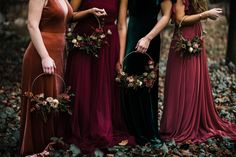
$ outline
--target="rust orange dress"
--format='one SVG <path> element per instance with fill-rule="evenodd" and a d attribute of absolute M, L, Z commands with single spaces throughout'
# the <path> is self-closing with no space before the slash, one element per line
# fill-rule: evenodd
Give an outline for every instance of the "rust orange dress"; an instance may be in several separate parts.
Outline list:
<path fill-rule="evenodd" d="M 32 154 L 42 152 L 47 145 L 50 141 L 50 137 L 57 136 L 63 136 L 63 129 L 58 128 L 62 128 L 63 124 L 61 124 L 60 117 L 58 114 L 49 115 L 46 124 L 42 119 L 41 115 L 35 114 L 30 112 L 31 105 L 29 99 L 23 96 L 22 95 L 21 114 L 21 118 L 20 123 L 21 127 L 20 150 L 20 154 L 23 155 Z M 43 9 L 43 10 L 39 27 L 41 32 L 42 37 L 47 50 L 51 58 L 55 61 L 56 67 L 55 72 L 62 76 L 64 69 L 64 61 L 63 57 L 64 55 L 65 39 L 66 23 L 72 16 L 73 11 L 69 3 L 65 0 L 68 10 L 66 13 L 58 0 L 48 0 L 47 5 Z M 31 41 L 26 51 L 23 59 L 22 80 L 22 93 L 27 91 L 31 91 L 35 94 L 43 93 L 47 96 L 56 97 L 61 91 L 62 85 L 62 81 L 58 78 L 53 75 L 49 75 L 43 76 L 36 80 L 36 81 L 32 89 L 32 82 L 39 74 L 43 73 L 43 71 L 40 57 Z"/>

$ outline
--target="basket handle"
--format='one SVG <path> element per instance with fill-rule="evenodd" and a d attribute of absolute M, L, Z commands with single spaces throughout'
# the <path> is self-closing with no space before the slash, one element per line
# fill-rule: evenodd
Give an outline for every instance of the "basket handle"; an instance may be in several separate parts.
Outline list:
<path fill-rule="evenodd" d="M 102 28 L 101 23 L 98 16 L 94 15 L 94 16 L 98 23 L 99 28 Z"/>
<path fill-rule="evenodd" d="M 31 87 L 31 93 L 33 91 L 33 87 L 34 87 L 36 81 L 41 77 L 47 75 L 51 75 L 47 73 L 43 73 L 39 74 L 32 82 Z M 56 73 L 53 73 L 55 74 L 51 74 L 53 75 L 60 79 L 63 83 L 63 86 L 65 89 L 66 85 L 66 84 L 64 80 L 61 75 L 60 75 Z"/>
<path fill-rule="evenodd" d="M 132 51 L 124 57 L 123 62 L 124 63 L 128 56 L 134 53 L 141 53 L 137 51 Z M 142 53 L 149 57 L 149 59 L 153 61 L 152 57 L 147 53 L 145 52 L 146 53 Z"/>
<path fill-rule="evenodd" d="M 181 20 L 178 26 L 179 30 L 181 27 L 183 22 L 186 18 L 186 16 L 184 16 Z"/>
<path fill-rule="evenodd" d="M 135 50 L 136 51 L 132 51 L 124 57 L 123 62 L 123 66 L 124 64 L 124 63 L 128 56 L 134 53 L 141 53 L 139 52 Z M 144 54 L 149 57 L 150 60 L 153 61 L 152 57 L 147 53 L 146 52 L 141 54 Z M 122 69 L 124 70 L 124 65 Z"/>

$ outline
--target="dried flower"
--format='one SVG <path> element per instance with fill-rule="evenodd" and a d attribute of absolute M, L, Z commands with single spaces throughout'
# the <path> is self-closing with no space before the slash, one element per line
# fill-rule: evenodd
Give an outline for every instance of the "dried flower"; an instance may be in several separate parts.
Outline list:
<path fill-rule="evenodd" d="M 58 108 L 59 102 L 57 99 L 53 99 L 52 103 L 50 103 L 51 107 L 55 108 L 54 109 Z"/>
<path fill-rule="evenodd" d="M 83 39 L 83 37 L 79 35 L 78 34 L 76 39 L 79 41 L 82 41 Z"/>
<path fill-rule="evenodd" d="M 122 71 L 121 74 L 123 76 L 125 76 L 125 72 Z"/>
<path fill-rule="evenodd" d="M 154 65 L 149 65 L 150 70 L 151 69 L 154 69 Z"/>
<path fill-rule="evenodd" d="M 151 77 L 151 78 L 155 79 L 157 75 L 156 74 L 153 70 L 150 75 Z"/>
<path fill-rule="evenodd" d="M 35 95 L 40 98 L 44 98 L 44 93 L 40 93 L 40 94 Z"/>
<path fill-rule="evenodd" d="M 53 98 L 51 97 L 47 97 L 46 100 L 47 102 L 52 103 L 53 102 Z"/>
<path fill-rule="evenodd" d="M 77 39 L 73 39 L 72 42 L 73 44 L 77 43 Z"/>
<path fill-rule="evenodd" d="M 200 46 L 196 43 L 194 43 L 193 46 L 194 49 L 196 49 Z"/>
<path fill-rule="evenodd" d="M 149 60 L 148 63 L 150 65 L 154 65 L 154 61 L 153 60 Z"/>
<path fill-rule="evenodd" d="M 56 99 L 55 100 L 54 98 L 52 103 L 58 105 L 59 103 L 60 102 Z"/>
<path fill-rule="evenodd" d="M 107 34 L 112 35 L 112 32 L 109 28 L 107 31 Z"/>
<path fill-rule="evenodd" d="M 69 33 L 70 32 L 73 30 L 70 28 L 67 29 Z"/>
<path fill-rule="evenodd" d="M 121 81 L 119 77 L 116 77 L 115 80 L 116 82 L 120 82 Z"/>
<path fill-rule="evenodd" d="M 68 34 L 67 32 L 67 36 L 70 37 L 73 35 L 70 31 Z"/>
<path fill-rule="evenodd" d="M 100 37 L 102 39 L 106 37 L 106 35 L 105 34 L 101 34 Z"/>
<path fill-rule="evenodd" d="M 138 86 L 142 86 L 143 83 L 141 83 L 143 82 L 137 79 L 137 82 Z"/>
<path fill-rule="evenodd" d="M 189 47 L 189 52 L 192 53 L 194 49 L 191 47 Z"/>
<path fill-rule="evenodd" d="M 43 106 L 47 105 L 47 101 L 42 101 Z"/>
<path fill-rule="evenodd" d="M 146 77 L 148 74 L 147 72 L 144 72 L 143 75 L 144 76 Z"/>
<path fill-rule="evenodd" d="M 99 33 L 103 33 L 103 29 L 101 28 L 97 28 L 96 27 L 95 32 Z"/>
<path fill-rule="evenodd" d="M 92 35 L 89 37 L 93 40 L 97 40 L 97 37 L 93 35 Z"/>

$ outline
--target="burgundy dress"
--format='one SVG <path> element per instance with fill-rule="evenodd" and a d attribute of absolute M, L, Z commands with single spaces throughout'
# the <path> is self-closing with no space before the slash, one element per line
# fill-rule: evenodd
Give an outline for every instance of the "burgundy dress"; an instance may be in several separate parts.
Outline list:
<path fill-rule="evenodd" d="M 105 148 L 117 143 L 128 138 L 126 132 L 126 128 L 123 121 L 120 108 L 120 101 L 119 90 L 115 80 L 116 75 L 115 66 L 119 56 L 119 39 L 117 25 L 114 23 L 118 16 L 118 0 L 83 0 L 79 10 L 85 10 L 93 7 L 104 8 L 108 15 L 100 20 L 105 32 L 110 29 L 113 35 L 107 35 L 108 44 L 99 49 L 98 58 L 96 58 L 83 52 L 77 49 L 73 50 L 69 53 L 66 71 L 67 84 L 72 87 L 72 91 L 75 95 L 72 105 L 73 107 L 73 113 L 71 123 L 71 127 L 72 135 L 69 139 L 70 142 L 77 144 L 80 149 L 85 153 L 89 153 L 95 150 L 95 148 Z M 91 15 L 79 21 L 74 29 L 74 33 L 78 33 L 82 35 L 85 33 L 90 34 L 95 30 L 91 29 L 99 26 L 94 16 Z M 130 139 L 130 142 L 134 139 Z"/>
<path fill-rule="evenodd" d="M 214 103 L 208 70 L 205 47 L 199 56 L 194 56 L 181 57 L 179 52 L 177 52 L 175 47 L 176 41 L 172 40 L 171 46 L 168 59 L 166 74 L 165 91 L 164 106 L 164 110 L 160 128 L 161 137 L 166 140 L 174 139 L 175 141 L 180 142 L 190 140 L 197 143 L 205 140 L 213 136 L 228 136 L 235 140 L 236 138 L 236 125 L 220 118 L 215 108 Z M 183 36 L 187 39 L 192 39 L 196 35 L 200 36 L 202 29 L 201 23 L 199 22 L 192 25 L 182 27 Z M 187 16 L 193 11 L 190 9 L 188 0 L 183 0 L 185 5 L 185 12 Z M 177 38 L 176 29 L 175 31 L 173 39 Z M 175 13 L 175 8 L 173 8 L 173 13 Z"/>
<path fill-rule="evenodd" d="M 51 137 L 59 136 L 63 136 L 64 129 L 63 127 L 64 123 L 60 120 L 58 114 L 49 115 L 46 123 L 44 123 L 41 114 L 31 113 L 31 104 L 28 98 L 23 96 L 21 100 L 21 104 L 20 135 L 20 154 L 24 156 L 30 154 L 42 152 L 49 142 Z M 64 67 L 64 55 L 65 39 L 66 23 L 72 16 L 72 9 L 69 4 L 67 0 L 65 2 L 68 8 L 68 12 L 66 14 L 58 0 L 48 0 L 47 5 L 43 9 L 39 27 L 46 48 L 51 58 L 55 61 L 56 67 L 55 72 L 63 77 Z M 43 93 L 48 97 L 50 96 L 56 98 L 61 91 L 62 84 L 62 80 L 61 80 L 53 75 L 45 75 L 36 80 L 34 84 L 34 88 L 32 88 L 32 84 L 33 80 L 43 72 L 42 66 L 41 59 L 39 55 L 32 42 L 31 42 L 28 47 L 24 55 L 22 69 L 22 93 L 26 92 L 31 91 L 35 94 Z"/>

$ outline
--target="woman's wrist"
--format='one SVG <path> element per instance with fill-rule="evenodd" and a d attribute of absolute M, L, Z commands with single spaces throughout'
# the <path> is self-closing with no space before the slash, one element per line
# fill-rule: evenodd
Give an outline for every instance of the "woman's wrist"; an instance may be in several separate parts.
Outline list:
<path fill-rule="evenodd" d="M 203 13 L 200 13 L 199 16 L 200 21 L 203 20 Z"/>
<path fill-rule="evenodd" d="M 42 57 L 41 55 L 41 60 L 43 60 L 47 58 L 51 58 L 50 57 L 49 55 L 43 55 Z"/>
<path fill-rule="evenodd" d="M 206 20 L 208 17 L 208 11 L 204 11 L 206 12 L 203 12 L 199 14 L 200 20 Z"/>
<path fill-rule="evenodd" d="M 118 61 L 121 65 L 122 64 L 124 57 L 120 57 Z"/>
<path fill-rule="evenodd" d="M 88 15 L 89 14 L 93 14 L 94 12 L 94 8 L 91 8 L 87 10 Z"/>
<path fill-rule="evenodd" d="M 153 40 L 152 39 L 152 37 L 151 37 L 147 35 L 148 36 L 143 37 L 149 41 Z"/>

